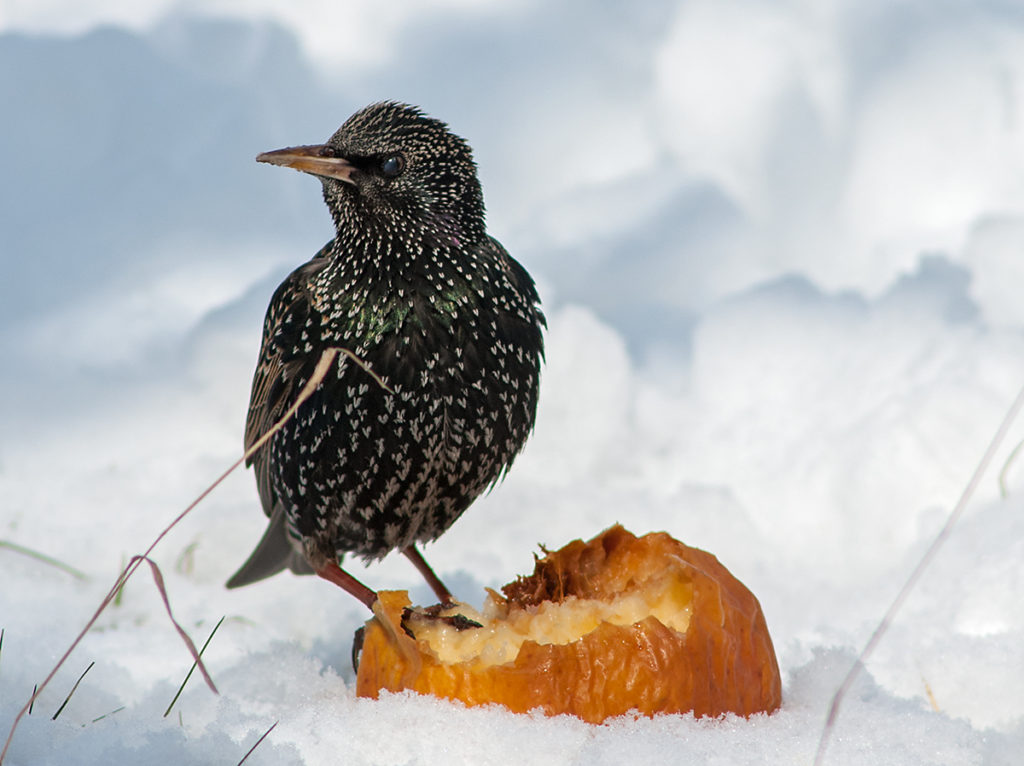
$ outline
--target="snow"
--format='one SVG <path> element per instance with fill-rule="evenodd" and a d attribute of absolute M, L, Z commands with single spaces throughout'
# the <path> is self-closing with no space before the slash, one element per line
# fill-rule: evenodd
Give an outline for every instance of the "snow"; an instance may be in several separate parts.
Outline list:
<path fill-rule="evenodd" d="M 952 507 L 1024 379 L 1024 122 L 1024 15 L 1006 2 L 890 3 L 710 0 L 599 7 L 589 3 L 273 4 L 254 2 L 72 3 L 8 2 L 0 16 L 0 144 L 7 148 L 0 193 L 0 540 L 34 549 L 82 571 L 85 579 L 0 546 L 0 736 L 87 620 L 126 563 L 237 457 L 263 310 L 278 280 L 331 236 L 315 181 L 253 162 L 256 152 L 325 138 L 356 108 L 379 98 L 405 99 L 446 120 L 476 148 L 493 231 L 538 279 L 550 324 L 539 419 L 534 437 L 504 483 L 478 502 L 426 555 L 448 584 L 468 601 L 530 569 L 538 542 L 553 547 L 621 522 L 636 533 L 661 529 L 716 554 L 762 601 L 784 675 L 784 705 L 777 714 L 746 719 L 624 718 L 599 727 L 397 694 L 373 702 L 354 698 L 349 646 L 366 610 L 329 584 L 285 575 L 233 592 L 222 587 L 263 531 L 252 475 L 236 471 L 155 549 L 175 615 L 199 646 L 225 615 L 204 656 L 220 695 L 193 676 L 168 718 L 162 716 L 192 663 L 144 566 L 20 723 L 5 764 L 235 763 L 277 722 L 246 763 L 707 763 L 811 763 L 832 693 Z M 847 696 L 826 764 L 1010 764 L 1024 746 L 1024 465 L 1006 462 L 1024 432 L 1017 422 L 964 517 Z M 407 588 L 421 604 L 431 596 L 404 559 L 351 569 L 374 588 Z M 95 662 L 56 721 L 53 716 L 89 663 Z"/>

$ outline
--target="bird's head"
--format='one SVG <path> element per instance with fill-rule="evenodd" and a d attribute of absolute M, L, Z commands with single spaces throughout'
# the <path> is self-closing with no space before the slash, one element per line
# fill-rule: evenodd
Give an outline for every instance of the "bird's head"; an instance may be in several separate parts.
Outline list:
<path fill-rule="evenodd" d="M 450 131 L 445 123 L 429 117 L 413 106 L 392 102 L 379 102 L 354 113 L 325 144 L 293 147 L 260 154 L 256 160 L 301 170 L 321 178 L 325 199 L 340 235 L 347 229 L 400 230 L 423 229 L 458 244 L 461 239 L 475 239 L 484 235 L 484 206 L 473 155 L 467 143 Z"/>

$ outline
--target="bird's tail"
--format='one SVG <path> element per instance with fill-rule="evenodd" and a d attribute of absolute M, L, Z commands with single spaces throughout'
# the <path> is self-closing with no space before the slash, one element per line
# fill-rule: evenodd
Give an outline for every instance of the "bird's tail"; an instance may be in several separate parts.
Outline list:
<path fill-rule="evenodd" d="M 253 583 L 271 576 L 287 568 L 297 574 L 313 574 L 314 571 L 301 552 L 293 545 L 287 530 L 284 511 L 278 502 L 275 507 L 263 536 L 248 559 L 242 566 L 226 583 L 227 588 L 236 588 Z"/>

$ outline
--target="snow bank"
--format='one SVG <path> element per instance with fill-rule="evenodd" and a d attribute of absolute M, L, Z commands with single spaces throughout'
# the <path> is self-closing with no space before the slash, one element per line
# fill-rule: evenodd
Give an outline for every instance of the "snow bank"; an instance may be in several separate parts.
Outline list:
<path fill-rule="evenodd" d="M 9 758 L 11 764 L 128 762 L 233 763 L 278 722 L 247 763 L 508 762 L 614 764 L 629 760 L 764 763 L 810 762 L 831 694 L 956 498 L 1024 377 L 1024 319 L 1018 298 L 1024 242 L 1020 121 L 1021 20 L 999 3 L 755 7 L 733 0 L 601 9 L 588 4 L 354 9 L 339 40 L 380 41 L 347 50 L 344 68 L 324 52 L 331 19 L 250 21 L 277 13 L 258 4 L 222 4 L 226 19 L 198 21 L 168 1 L 169 19 L 100 5 L 61 21 L 62 3 L 14 6 L 2 28 L 88 33 L 71 37 L 0 35 L 0 140 L 11 152 L 0 188 L 0 354 L 0 539 L 36 549 L 82 571 L 86 580 L 1 547 L 0 724 L 7 724 L 79 630 L 124 564 L 237 456 L 262 313 L 278 279 L 331 236 L 313 181 L 253 164 L 257 151 L 323 139 L 356 107 L 383 96 L 407 99 L 446 119 L 477 148 L 494 231 L 539 279 L 551 325 L 537 432 L 507 479 L 425 552 L 446 582 L 467 599 L 530 569 L 536 543 L 557 546 L 620 521 L 637 533 L 660 528 L 714 553 L 761 598 L 785 674 L 785 705 L 776 715 L 748 720 L 624 719 L 600 727 L 398 695 L 371 702 L 354 699 L 349 647 L 364 610 L 328 584 L 285 575 L 229 594 L 223 587 L 263 527 L 251 475 L 234 474 L 156 549 L 176 615 L 198 644 L 225 617 L 205 656 L 221 695 L 192 679 L 168 718 L 162 717 L 191 663 L 145 570 L 128 585 L 20 725 Z M 993 474 L 847 698 L 827 763 L 1012 763 L 1024 746 L 1023 467 L 1009 465 L 1004 498 Z M 430 599 L 405 560 L 352 569 L 376 588 L 411 588 L 414 599 Z M 1001 467 L 1024 432 L 1018 423 L 994 465 Z M 84 669 L 96 661 L 56 721 L 51 719 Z M 132 23 L 136 31 L 93 27 L 98 21 Z"/>

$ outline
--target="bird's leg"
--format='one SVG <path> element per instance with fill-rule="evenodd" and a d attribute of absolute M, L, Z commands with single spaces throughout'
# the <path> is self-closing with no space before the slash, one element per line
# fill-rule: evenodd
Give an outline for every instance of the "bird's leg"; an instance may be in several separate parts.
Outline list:
<path fill-rule="evenodd" d="M 410 544 L 401 551 L 409 559 L 425 579 L 430 587 L 438 598 L 441 604 L 445 606 L 455 605 L 454 597 L 433 571 L 414 545 Z"/>
<path fill-rule="evenodd" d="M 344 570 L 334 561 L 328 563 L 316 571 L 317 575 L 337 585 L 356 598 L 372 610 L 374 603 L 377 599 L 377 594 Z"/>

